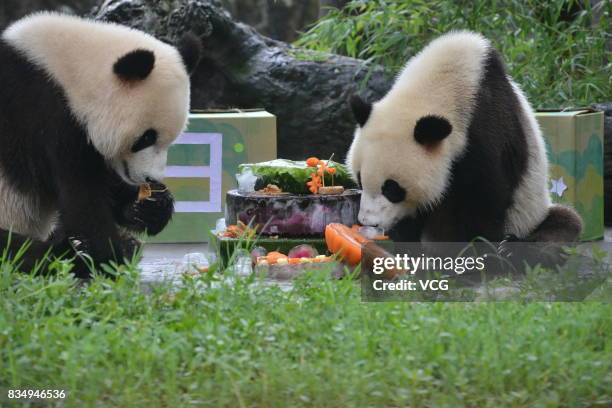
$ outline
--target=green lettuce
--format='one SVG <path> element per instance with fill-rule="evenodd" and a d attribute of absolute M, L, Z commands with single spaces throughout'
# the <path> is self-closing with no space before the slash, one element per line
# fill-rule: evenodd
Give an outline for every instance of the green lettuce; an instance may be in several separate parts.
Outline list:
<path fill-rule="evenodd" d="M 310 194 L 307 184 L 312 173 L 316 172 L 316 168 L 307 166 L 305 161 L 295 161 L 283 159 L 277 159 L 272 161 L 249 164 L 240 164 L 239 169 L 241 174 L 250 171 L 261 180 L 258 185 L 274 184 L 281 188 L 283 191 L 295 194 Z M 328 167 L 336 167 L 336 172 L 333 177 L 334 185 L 340 185 L 346 188 L 352 188 L 356 187 L 346 167 L 338 162 L 331 161 Z M 325 185 L 328 186 L 332 185 L 332 176 L 329 174 L 325 174 Z"/>

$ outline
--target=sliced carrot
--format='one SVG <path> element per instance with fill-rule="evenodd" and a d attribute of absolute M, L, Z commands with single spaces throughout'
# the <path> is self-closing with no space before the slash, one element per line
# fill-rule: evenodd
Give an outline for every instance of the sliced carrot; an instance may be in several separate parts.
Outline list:
<path fill-rule="evenodd" d="M 288 263 L 291 264 L 297 264 L 301 263 L 301 259 L 299 258 L 288 258 Z"/>
<path fill-rule="evenodd" d="M 311 176 L 311 180 L 306 183 L 310 191 L 315 195 L 318 191 L 319 187 L 323 186 L 322 185 L 321 177 L 319 176 L 315 173 L 311 173 L 310 178 Z"/>

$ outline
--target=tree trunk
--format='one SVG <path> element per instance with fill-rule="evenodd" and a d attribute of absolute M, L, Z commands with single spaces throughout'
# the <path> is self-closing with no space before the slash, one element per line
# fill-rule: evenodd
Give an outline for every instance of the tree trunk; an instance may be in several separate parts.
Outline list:
<path fill-rule="evenodd" d="M 605 224 L 612 227 L 612 102 L 608 102 L 592 105 L 597 109 L 604 111 L 604 173 L 604 212 Z"/>
<path fill-rule="evenodd" d="M 296 40 L 300 31 L 303 31 L 307 26 L 316 21 L 319 16 L 319 0 L 222 0 L 222 4 L 231 14 L 235 20 L 248 24 L 254 28 L 260 33 L 271 38 L 287 42 L 291 42 Z"/>
<path fill-rule="evenodd" d="M 349 0 L 320 0 L 320 17 L 322 17 L 328 14 L 331 8 L 334 8 L 341 9 L 347 4 L 351 1 Z"/>
<path fill-rule="evenodd" d="M 96 19 L 116 22 L 144 30 L 160 38 L 173 42 L 185 32 L 192 31 L 201 37 L 204 45 L 204 58 L 193 78 L 192 108 L 251 108 L 262 107 L 278 117 L 278 150 L 280 158 L 303 159 L 308 156 L 330 157 L 333 152 L 338 159 L 344 158 L 351 141 L 355 125 L 346 100 L 354 92 L 359 92 L 368 99 L 377 100 L 385 94 L 392 82 L 392 78 L 382 67 L 359 60 L 335 55 L 320 55 L 262 36 L 249 26 L 235 22 L 216 0 L 149 1 L 137 0 L 110 0 L 94 12 Z"/>

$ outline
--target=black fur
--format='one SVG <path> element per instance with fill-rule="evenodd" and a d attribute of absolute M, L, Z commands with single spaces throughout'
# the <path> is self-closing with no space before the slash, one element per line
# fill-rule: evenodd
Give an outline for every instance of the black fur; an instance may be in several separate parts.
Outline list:
<path fill-rule="evenodd" d="M 149 184 L 154 192 L 152 196 L 139 202 L 131 202 L 129 205 L 120 207 L 120 212 L 117 217 L 121 224 L 133 231 L 141 232 L 145 232 L 149 235 L 156 235 L 163 230 L 170 220 L 173 213 L 174 205 L 174 199 L 163 184 L 154 182 Z"/>
<path fill-rule="evenodd" d="M 131 152 L 135 153 L 153 145 L 157 142 L 158 136 L 158 132 L 153 129 L 148 129 L 134 144 L 131 148 Z M 129 172 L 128 166 L 125 164 L 125 172 Z"/>
<path fill-rule="evenodd" d="M 392 203 L 398 203 L 404 201 L 406 194 L 406 190 L 399 185 L 396 181 L 391 179 L 386 179 L 381 188 L 382 195 L 386 198 Z"/>
<path fill-rule="evenodd" d="M 415 126 L 414 133 L 414 137 L 417 142 L 423 145 L 434 145 L 436 144 L 448 136 L 452 131 L 452 126 L 448 121 L 448 120 L 440 116 L 432 115 L 427 115 L 418 120 Z"/>
<path fill-rule="evenodd" d="M 51 80 L 49 75 L 24 59 L 23 55 L 0 39 L 0 87 L 0 172 L 7 182 L 22 194 L 38 198 L 40 202 L 58 211 L 59 215 L 58 225 L 51 238 L 45 241 L 33 240 L 23 262 L 22 270 L 27 271 L 49 251 L 52 256 L 68 255 L 73 257 L 75 241 L 80 241 L 79 249 L 90 255 L 96 265 L 114 260 L 123 262 L 126 247 L 119 234 L 118 225 L 138 230 L 152 226 L 151 230 L 158 231 L 160 224 L 165 224 L 171 215 L 171 195 L 163 193 L 163 204 L 157 212 L 150 209 L 152 202 L 144 202 L 139 205 L 145 215 L 138 220 L 130 219 L 130 210 L 137 197 L 137 187 L 126 184 L 108 167 L 103 158 L 88 141 L 85 129 L 75 120 L 66 103 L 66 98 L 61 88 Z M 9 250 L 13 255 L 28 238 L 17 234 L 12 234 Z M 89 277 L 89 267 L 77 260 L 75 274 L 81 277 Z M 0 230 L 0 247 L 6 247 L 9 235 L 8 231 Z"/>
<path fill-rule="evenodd" d="M 189 74 L 193 73 L 198 65 L 202 56 L 202 42 L 195 34 L 191 33 L 187 33 L 182 37 L 177 45 L 177 47 L 181 55 L 186 68 Z"/>
<path fill-rule="evenodd" d="M 574 209 L 561 205 L 553 205 L 549 210 L 545 219 L 526 237 L 521 239 L 513 235 L 506 236 L 503 241 L 498 244 L 497 253 L 510 261 L 514 268 L 521 270 L 525 263 L 532 265 L 539 264 L 547 268 L 554 268 L 565 263 L 568 259 L 567 244 L 576 241 L 582 231 L 583 224 L 581 218 Z M 516 245 L 521 242 L 528 242 L 528 245 Z M 515 255 L 516 250 L 519 254 Z"/>
<path fill-rule="evenodd" d="M 504 229 L 507 209 L 511 206 L 513 194 L 525 172 L 528 156 L 525 135 L 520 121 L 521 107 L 506 74 L 504 66 L 498 53 L 492 50 L 486 58 L 484 75 L 481 81 L 470 125 L 467 132 L 467 148 L 464 154 L 454 163 L 451 171 L 452 179 L 442 201 L 432 208 L 420 210 L 417 221 L 403 221 L 411 226 L 410 231 L 404 228 L 393 228 L 392 238 L 399 240 L 420 240 L 424 233 L 428 240 L 446 242 L 466 242 L 480 236 L 494 242 L 501 241 L 504 236 Z"/>
<path fill-rule="evenodd" d="M 349 103 L 354 117 L 359 126 L 363 127 L 367 121 L 371 113 L 372 108 L 372 104 L 363 100 L 359 95 L 355 94 L 350 97 Z"/>
<path fill-rule="evenodd" d="M 155 54 L 151 51 L 142 49 L 138 49 L 130 52 L 121 58 L 114 64 L 113 69 L 114 73 L 120 78 L 125 81 L 132 81 L 143 80 L 147 78 L 153 70 L 155 63 Z"/>
<path fill-rule="evenodd" d="M 547 216 L 544 220 L 530 235 L 526 240 L 536 242 L 557 242 L 562 243 L 573 242 L 581 234 L 583 227 L 582 220 L 575 210 L 569 207 L 559 205 L 555 205 L 550 208 Z"/>

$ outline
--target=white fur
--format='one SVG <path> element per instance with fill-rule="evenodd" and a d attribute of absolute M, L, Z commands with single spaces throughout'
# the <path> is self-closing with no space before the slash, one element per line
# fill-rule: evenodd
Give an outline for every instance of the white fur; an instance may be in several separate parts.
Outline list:
<path fill-rule="evenodd" d="M 360 171 L 363 191 L 359 218 L 361 223 L 389 228 L 402 218 L 415 212 L 417 208 L 430 206 L 441 200 L 450 180 L 451 165 L 464 151 L 467 139 L 466 134 L 469 125 L 486 55 L 490 46 L 487 40 L 480 35 L 468 32 L 454 32 L 439 37 L 409 61 L 386 96 L 374 104 L 369 119 L 363 127 L 356 130 L 354 140 L 347 157 L 347 163 L 355 176 Z M 429 151 L 415 140 L 412 133 L 418 118 L 431 114 L 444 116 L 451 124 L 454 130 L 435 150 Z M 407 190 L 405 202 L 392 204 L 381 195 L 381 187 L 387 177 L 393 179 Z"/>
<path fill-rule="evenodd" d="M 164 176 L 167 159 L 167 149 L 163 149 L 155 147 L 149 147 L 132 155 L 132 158 L 126 162 L 129 167 L 130 180 L 137 184 L 145 183 L 145 175 L 156 180 L 162 180 Z M 115 162 L 114 166 L 119 166 L 121 165 Z"/>
<path fill-rule="evenodd" d="M 147 177 L 162 178 L 168 147 L 186 125 L 190 99 L 189 78 L 180 55 L 176 49 L 143 32 L 115 24 L 98 22 L 59 14 L 41 13 L 27 17 L 11 25 L 3 34 L 3 39 L 21 52 L 33 63 L 44 69 L 65 91 L 70 108 L 79 122 L 86 127 L 90 141 L 126 181 L 138 184 Z M 149 77 L 142 81 L 126 84 L 113 73 L 113 65 L 119 58 L 136 49 L 151 50 L 155 55 L 155 66 Z M 136 154 L 130 153 L 130 147 L 147 129 L 154 129 L 160 134 L 157 145 Z M 123 170 L 122 162 L 128 163 L 132 177 L 128 181 Z"/>
<path fill-rule="evenodd" d="M 513 196 L 513 203 L 506 215 L 506 224 L 505 232 L 524 239 L 536 227 L 542 222 L 547 215 L 551 202 L 548 187 L 548 164 L 545 143 L 538 124 L 533 114 L 532 109 L 519 86 L 511 81 L 515 93 L 519 101 L 521 109 L 520 119 L 526 139 L 528 157 L 525 172 Z"/>
<path fill-rule="evenodd" d="M 41 240 L 47 239 L 55 225 L 57 214 L 50 203 L 44 203 L 36 197 L 24 195 L 11 186 L 7 181 L 5 177 L 0 170 L 0 194 L 2 206 L 0 213 L 0 228 Z"/>

